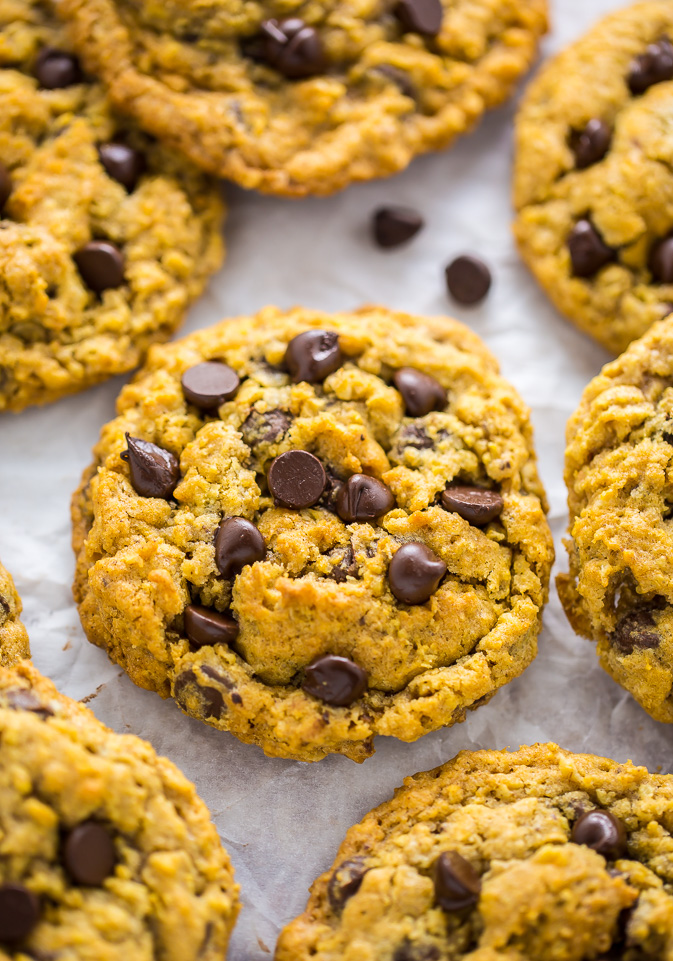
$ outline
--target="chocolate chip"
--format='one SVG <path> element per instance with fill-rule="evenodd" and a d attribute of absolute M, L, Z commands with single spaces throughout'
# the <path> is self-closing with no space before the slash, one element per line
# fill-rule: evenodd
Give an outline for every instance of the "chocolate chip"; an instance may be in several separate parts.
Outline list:
<path fill-rule="evenodd" d="M 74 55 L 64 51 L 49 47 L 45 47 L 40 51 L 35 64 L 35 76 L 42 88 L 50 90 L 65 88 L 82 82 L 83 76 L 78 60 Z"/>
<path fill-rule="evenodd" d="M 356 577 L 358 573 L 358 568 L 352 547 L 350 545 L 345 551 L 336 565 L 332 569 L 329 576 L 338 583 L 342 583 L 346 581 L 348 576 Z"/>
<path fill-rule="evenodd" d="M 393 381 L 397 389 L 401 393 L 407 415 L 414 417 L 423 416 L 434 410 L 441 410 L 447 405 L 447 393 L 435 378 L 412 367 L 403 367 L 396 371 L 393 377 Z"/>
<path fill-rule="evenodd" d="M 173 687 L 173 695 L 176 701 L 188 713 L 190 713 L 189 697 L 194 697 L 198 700 L 200 712 L 205 718 L 211 717 L 219 719 L 225 709 L 224 701 L 220 691 L 213 687 L 200 685 L 197 677 L 194 671 L 190 670 L 181 673 L 175 680 Z"/>
<path fill-rule="evenodd" d="M 395 499 L 389 487 L 375 478 L 362 474 L 353 474 L 342 487 L 337 499 L 337 512 L 340 518 L 348 523 L 372 521 L 392 510 L 395 505 Z"/>
<path fill-rule="evenodd" d="M 603 267 L 615 259 L 615 252 L 605 244 L 597 231 L 588 219 L 581 219 L 573 228 L 568 238 L 567 243 L 570 255 L 573 275 L 582 278 L 591 278 Z"/>
<path fill-rule="evenodd" d="M 475 486 L 455 484 L 448 487 L 441 495 L 442 506 L 448 511 L 454 512 L 471 524 L 477 526 L 484 526 L 499 516 L 503 509 L 504 503 L 502 496 L 497 492 Z"/>
<path fill-rule="evenodd" d="M 8 169 L 4 165 L 0 163 L 0 209 L 4 207 L 12 192 L 13 185 L 10 173 Z"/>
<path fill-rule="evenodd" d="M 316 505 L 324 490 L 326 482 L 326 473 L 320 460 L 312 454 L 303 450 L 290 450 L 273 459 L 268 471 L 268 485 L 277 506 L 298 510 Z"/>
<path fill-rule="evenodd" d="M 129 465 L 131 483 L 137 493 L 145 497 L 170 498 L 180 479 L 179 461 L 174 454 L 148 441 L 132 437 L 126 432 L 127 450 L 120 455 Z"/>
<path fill-rule="evenodd" d="M 626 833 L 623 823 L 609 811 L 597 809 L 582 814 L 572 827 L 571 842 L 581 845 L 585 845 L 594 850 L 608 860 L 615 860 L 625 856 L 627 852 Z"/>
<path fill-rule="evenodd" d="M 399 0 L 393 11 L 405 31 L 418 33 L 430 36 L 435 36 L 440 33 L 443 17 L 443 9 L 441 0 Z"/>
<path fill-rule="evenodd" d="M 0 887 L 0 941 L 9 944 L 21 941 L 28 937 L 38 922 L 40 913 L 40 903 L 38 897 L 21 883 L 4 882 Z"/>
<path fill-rule="evenodd" d="M 339 914 L 343 909 L 344 905 L 352 896 L 356 894 L 368 869 L 365 865 L 365 859 L 360 856 L 346 860 L 336 867 L 329 880 L 327 890 L 328 899 L 333 911 Z"/>
<path fill-rule="evenodd" d="M 189 605 L 184 612 L 184 620 L 185 632 L 192 643 L 198 646 L 214 645 L 219 643 L 230 644 L 235 640 L 239 632 L 238 624 L 231 615 L 223 613 L 198 605 Z"/>
<path fill-rule="evenodd" d="M 262 443 L 276 443 L 282 438 L 289 428 L 292 421 L 291 416 L 283 410 L 275 409 L 262 413 L 253 409 L 240 427 L 241 434 L 245 442 L 250 448 Z"/>
<path fill-rule="evenodd" d="M 207 664 L 201 666 L 201 670 L 203 674 L 215 680 L 229 691 L 233 690 L 234 684 L 229 675 L 224 674 L 216 669 Z"/>
<path fill-rule="evenodd" d="M 657 42 L 649 45 L 645 53 L 635 58 L 630 65 L 627 81 L 631 92 L 636 95 L 641 94 L 654 84 L 673 79 L 673 47 L 668 38 L 664 37 Z"/>
<path fill-rule="evenodd" d="M 326 65 L 326 58 L 321 40 L 315 29 L 307 25 L 303 20 L 294 17 L 280 20 L 270 19 L 262 22 L 260 29 L 263 40 L 261 51 L 264 60 L 288 79 L 299 79 L 309 77 L 323 72 Z"/>
<path fill-rule="evenodd" d="M 290 373 L 293 383 L 304 381 L 311 383 L 321 382 L 330 374 L 337 370 L 343 363 L 342 353 L 339 347 L 338 336 L 335 332 L 322 330 L 310 330 L 302 333 L 293 338 L 288 344 L 284 359 L 285 365 Z"/>
<path fill-rule="evenodd" d="M 575 164 L 577 169 L 585 169 L 602 160 L 608 151 L 612 138 L 612 129 L 607 123 L 597 118 L 590 120 L 582 130 L 572 130 L 569 139 L 571 149 L 575 156 Z"/>
<path fill-rule="evenodd" d="M 334 706 L 348 706 L 358 699 L 367 689 L 368 680 L 366 672 L 351 660 L 341 656 L 328 654 L 317 658 L 306 668 L 303 690 L 327 704 Z"/>
<path fill-rule="evenodd" d="M 413 605 L 424 603 L 435 593 L 442 578 L 446 572 L 447 566 L 435 553 L 424 544 L 419 542 L 411 542 L 402 545 L 394 555 L 390 563 L 388 576 L 391 590 L 394 596 L 403 603 Z"/>
<path fill-rule="evenodd" d="M 660 241 L 654 245 L 651 251 L 649 259 L 649 267 L 655 281 L 659 283 L 669 284 L 673 283 L 673 235 Z"/>
<path fill-rule="evenodd" d="M 474 305 L 483 300 L 489 292 L 492 281 L 491 273 L 487 265 L 479 259 L 470 255 L 461 255 L 453 260 L 445 269 L 445 276 L 448 292 L 457 302 L 463 305 Z"/>
<path fill-rule="evenodd" d="M 406 425 L 400 433 L 399 441 L 400 447 L 412 447 L 418 449 L 428 449 L 434 446 L 433 441 L 424 429 L 415 425 Z"/>
<path fill-rule="evenodd" d="M 337 503 L 340 492 L 344 485 L 344 482 L 333 474 L 331 470 L 327 466 L 326 471 L 326 483 L 325 488 L 319 502 L 320 505 L 333 513 L 337 513 Z"/>
<path fill-rule="evenodd" d="M 656 622 L 650 611 L 646 609 L 637 609 L 629 612 L 622 616 L 618 622 L 614 631 L 610 636 L 610 642 L 622 655 L 631 655 L 635 649 L 655 649 L 661 644 L 661 639 L 656 630 Z"/>
<path fill-rule="evenodd" d="M 88 886 L 100 886 L 106 878 L 112 874 L 116 861 L 115 845 L 108 830 L 102 825 L 94 821 L 85 821 L 70 831 L 65 840 L 63 850 L 63 861 L 68 872 L 76 883 Z"/>
<path fill-rule="evenodd" d="M 223 521 L 218 530 L 215 539 L 215 560 L 218 570 L 225 579 L 231 579 L 247 565 L 263 560 L 266 555 L 266 547 L 263 537 L 255 525 L 243 517 L 232 517 Z"/>
<path fill-rule="evenodd" d="M 412 99 L 416 99 L 416 90 L 408 73 L 397 67 L 387 64 L 383 64 L 372 67 L 372 71 L 384 76 L 388 80 L 389 80 L 397 86 L 402 94 Z"/>
<path fill-rule="evenodd" d="M 414 942 L 405 941 L 396 949 L 393 955 L 392 961 L 439 961 L 440 955 L 440 949 L 435 945 L 425 945 Z"/>
<path fill-rule="evenodd" d="M 125 284 L 124 269 L 125 264 L 123 254 L 115 245 L 106 241 L 91 241 L 73 254 L 73 259 L 84 282 L 92 291 L 99 294 L 108 289 L 115 289 Z"/>
<path fill-rule="evenodd" d="M 108 142 L 99 146 L 98 151 L 100 160 L 104 168 L 110 177 L 121 184 L 130 194 L 135 188 L 140 178 L 145 171 L 147 166 L 145 157 L 141 152 L 123 143 L 117 142 Z"/>
<path fill-rule="evenodd" d="M 11 709 L 27 711 L 39 715 L 44 719 L 53 716 L 55 712 L 43 704 L 31 689 L 23 688 L 12 688 L 5 693 L 7 704 Z"/>
<path fill-rule="evenodd" d="M 237 373 L 225 363 L 217 361 L 206 361 L 193 366 L 188 369 L 183 373 L 181 383 L 185 399 L 201 410 L 211 410 L 218 407 L 227 400 L 231 399 L 236 393 L 240 385 L 240 379 Z"/>
<path fill-rule="evenodd" d="M 478 902 L 481 889 L 481 882 L 478 875 L 470 863 L 455 851 L 446 851 L 441 854 L 434 865 L 434 876 L 435 898 L 440 907 L 449 912 L 459 911 L 473 906 Z"/>
<path fill-rule="evenodd" d="M 411 208 L 400 206 L 381 207 L 375 211 L 372 220 L 372 230 L 374 239 L 378 246 L 385 249 L 396 247 L 408 241 L 420 231 L 424 225 L 423 219 L 419 213 Z"/>

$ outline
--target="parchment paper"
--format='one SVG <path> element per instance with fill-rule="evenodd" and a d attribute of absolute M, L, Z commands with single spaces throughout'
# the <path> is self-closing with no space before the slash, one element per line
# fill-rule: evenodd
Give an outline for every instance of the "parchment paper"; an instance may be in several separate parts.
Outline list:
<path fill-rule="evenodd" d="M 360 766 L 335 755 L 315 765 L 267 759 L 261 751 L 185 717 L 174 704 L 139 689 L 84 638 L 70 591 L 74 563 L 70 547 L 69 500 L 103 423 L 112 417 L 122 378 L 44 409 L 4 416 L 0 424 L 0 557 L 13 574 L 22 597 L 36 665 L 74 699 L 94 695 L 88 706 L 113 729 L 141 735 L 182 768 L 206 801 L 236 868 L 244 905 L 228 955 L 232 961 L 256 961 L 272 954 L 279 927 L 304 909 L 309 883 L 330 864 L 346 829 L 393 792 L 405 776 L 441 763 L 463 749 L 496 748 L 553 739 L 570 750 L 593 752 L 671 770 L 670 729 L 651 720 L 599 667 L 591 644 L 573 635 L 553 589 L 536 663 L 462 724 L 407 745 L 380 737 L 376 755 Z M 226 233 L 229 249 L 226 266 L 190 315 L 184 333 L 226 317 L 255 311 L 268 303 L 339 309 L 376 301 L 420 314 L 449 313 L 464 321 L 483 337 L 532 409 L 543 479 L 550 499 L 559 568 L 567 569 L 561 541 L 566 524 L 566 494 L 562 478 L 565 424 L 587 382 L 609 357 L 554 311 L 518 259 L 510 235 L 509 188 L 513 103 L 488 117 L 479 130 L 449 152 L 421 158 L 397 178 L 354 187 L 333 198 L 290 202 L 229 190 L 230 212 Z M 483 306 L 466 310 L 448 302 L 442 268 L 456 253 L 480 253 L 494 269 L 495 285 Z M 405 203 L 422 210 L 428 226 L 408 247 L 386 253 L 375 248 L 368 237 L 369 215 L 379 204 Z M 543 46 L 546 56 L 583 32 L 600 15 L 621 5 L 615 0 L 555 0 L 553 33 Z"/>

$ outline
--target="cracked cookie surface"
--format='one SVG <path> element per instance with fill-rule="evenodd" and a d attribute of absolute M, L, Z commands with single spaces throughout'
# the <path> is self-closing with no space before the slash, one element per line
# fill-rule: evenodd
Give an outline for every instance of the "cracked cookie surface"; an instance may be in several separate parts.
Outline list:
<path fill-rule="evenodd" d="M 119 107 L 128 111 L 158 137 L 179 148 L 206 169 L 247 187 L 282 195 L 328 194 L 353 182 L 391 174 L 404 168 L 416 154 L 443 147 L 475 125 L 485 110 L 502 103 L 534 59 L 537 41 L 546 28 L 546 0 L 369 0 L 315 3 L 293 0 L 240 3 L 233 0 L 181 0 L 168 4 L 145 0 L 62 0 L 60 7 L 73 24 L 72 37 L 89 68 L 101 76 Z"/>
<path fill-rule="evenodd" d="M 0 409 L 19 410 L 28 405 L 50 401 L 137 366 L 151 342 L 167 339 L 222 260 L 222 206 L 217 187 L 180 155 L 162 147 L 112 111 L 101 85 L 84 77 L 48 4 L 35 0 L 0 0 L 0 87 L 4 106 L 0 125 Z"/>
<path fill-rule="evenodd" d="M 553 553 L 526 408 L 480 340 L 460 323 L 444 318 L 420 318 L 373 307 L 350 314 L 330 315 L 300 308 L 284 313 L 269 307 L 253 317 L 227 321 L 150 352 L 146 366 L 119 395 L 118 416 L 105 427 L 72 505 L 77 558 L 75 591 L 85 632 L 140 685 L 173 697 L 184 711 L 278 756 L 314 761 L 336 751 L 359 761 L 373 753 L 373 735 L 385 733 L 410 742 L 427 732 L 455 722 L 524 670 L 534 657 Z M 212 405 L 205 383 L 211 375 L 229 384 L 229 398 L 205 412 L 186 398 Z"/>
<path fill-rule="evenodd" d="M 20 619 L 22 604 L 11 576 L 7 570 L 0 563 L 0 666 L 8 666 L 20 659 L 30 657 L 28 634 Z"/>

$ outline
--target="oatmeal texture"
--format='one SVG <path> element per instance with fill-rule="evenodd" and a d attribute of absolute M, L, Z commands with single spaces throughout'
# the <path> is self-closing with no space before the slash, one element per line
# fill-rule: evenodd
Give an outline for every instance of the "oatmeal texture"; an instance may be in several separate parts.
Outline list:
<path fill-rule="evenodd" d="M 0 564 L 0 666 L 7 666 L 22 658 L 30 657 L 28 634 L 20 619 L 22 604 L 11 576 L 7 570 Z"/>

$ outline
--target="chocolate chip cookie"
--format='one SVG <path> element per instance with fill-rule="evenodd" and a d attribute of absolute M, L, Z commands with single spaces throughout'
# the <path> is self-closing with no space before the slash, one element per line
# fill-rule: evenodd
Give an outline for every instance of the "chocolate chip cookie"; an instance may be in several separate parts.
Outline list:
<path fill-rule="evenodd" d="M 269 307 L 255 317 L 233 319 L 149 353 L 147 364 L 118 399 L 118 417 L 106 426 L 73 503 L 76 593 L 84 629 L 139 685 L 173 697 L 185 712 L 278 756 L 314 761 L 336 752 L 360 761 L 371 754 L 376 733 L 412 741 L 427 732 L 458 721 L 528 666 L 534 655 L 553 554 L 526 406 L 497 372 L 497 364 L 478 338 L 455 320 L 418 318 L 373 307 L 350 314 L 330 315 L 300 308 L 284 313 Z"/>
<path fill-rule="evenodd" d="M 151 342 L 168 338 L 182 320 L 187 308 L 222 260 L 221 201 L 215 185 L 181 156 L 165 148 L 111 111 L 102 87 L 86 76 L 67 43 L 64 30 L 43 0 L 0 0 L 0 83 L 3 106 L 0 125 L 0 410 L 19 410 L 30 404 L 47 402 L 137 366 Z"/>
<path fill-rule="evenodd" d="M 529 87 L 516 124 L 515 206 L 518 212 L 514 230 L 523 257 L 559 310 L 607 348 L 617 354 L 673 309 L 673 5 L 669 0 L 649 0 L 611 14 L 549 64 Z"/>
<path fill-rule="evenodd" d="M 416 154 L 445 146 L 475 125 L 485 110 L 502 103 L 534 59 L 538 39 L 546 28 L 546 0 L 384 0 L 374 3 L 344 4 L 339 0 L 236 3 L 231 0 L 61 0 L 60 10 L 73 21 L 72 38 L 89 69 L 103 77 L 116 104 L 165 142 L 179 148 L 204 169 L 248 187 L 279 195 L 328 194 L 352 182 L 393 174 L 406 166 Z"/>
<path fill-rule="evenodd" d="M 22 604 L 11 576 L 7 570 L 0 564 L 0 666 L 7 666 L 20 659 L 30 657 L 28 636 L 25 628 L 19 618 L 22 610 Z"/>
<path fill-rule="evenodd" d="M 103 726 L 87 709 L 63 696 L 26 661 L 11 670 L 0 668 L 0 957 L 18 959 L 128 959 L 132 961 L 222 961 L 238 910 L 238 890 L 229 860 L 207 811 L 192 785 L 170 761 L 156 755 L 150 745 L 135 736 L 117 735 Z"/>

